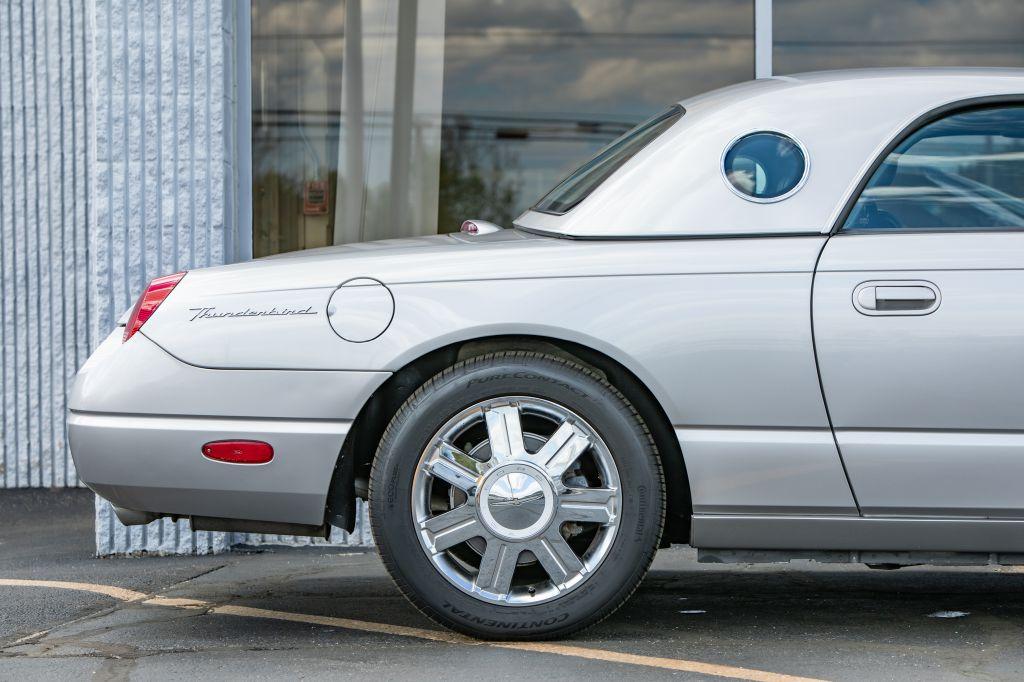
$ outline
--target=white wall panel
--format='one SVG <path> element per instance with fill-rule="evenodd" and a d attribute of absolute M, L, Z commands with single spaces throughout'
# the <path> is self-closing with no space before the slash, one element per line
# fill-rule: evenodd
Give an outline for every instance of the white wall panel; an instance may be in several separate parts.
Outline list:
<path fill-rule="evenodd" d="M 0 488 L 79 486 L 64 437 L 66 395 L 77 369 L 150 278 L 184 269 L 220 264 L 239 247 L 232 239 L 238 196 L 234 149 L 247 148 L 236 136 L 235 66 L 249 51 L 236 48 L 234 24 L 239 6 L 227 0 L 0 0 L 0 409 Z M 311 539 L 189 531 L 188 523 L 159 522 L 129 529 L 118 523 L 107 504 L 99 499 L 96 506 L 97 553 L 204 553 L 223 550 L 236 543 L 310 544 Z M 364 513 L 353 537 L 335 531 L 333 542 L 363 544 L 371 541 Z"/>
<path fill-rule="evenodd" d="M 91 306 L 87 261 L 89 237 L 91 122 L 88 107 L 91 41 L 86 0 L 0 1 L 0 395 L 3 399 L 0 420 L 0 488 L 78 486 L 64 437 L 65 397 L 75 372 L 88 353 Z"/>
<path fill-rule="evenodd" d="M 91 118 L 96 132 L 95 161 L 91 184 L 94 207 L 90 262 L 92 345 L 101 341 L 151 278 L 181 270 L 222 264 L 233 250 L 231 216 L 236 214 L 235 148 L 236 4 L 198 0 L 94 0 L 91 10 L 94 23 L 94 110 Z M 187 522 L 158 521 L 143 527 L 124 528 L 115 518 L 108 504 L 98 499 L 96 517 L 98 554 L 147 553 L 205 553 L 225 550 L 233 544 L 313 544 L 316 539 L 190 531 Z M 344 544 L 367 544 L 370 539 L 365 517 L 351 537 L 336 530 L 332 541 Z"/>
<path fill-rule="evenodd" d="M 91 315 L 90 340 L 93 346 L 105 336 L 151 278 L 185 269 L 224 263 L 225 203 L 232 161 L 225 154 L 225 118 L 233 115 L 233 105 L 224 94 L 225 55 L 231 54 L 230 9 L 221 3 L 198 0 L 92 0 L 89 9 L 94 28 L 92 121 L 96 140 L 90 188 L 93 204 L 90 248 Z M 155 522 L 144 527 L 125 528 L 116 520 L 106 502 L 97 501 L 97 553 L 166 552 L 211 552 L 227 548 L 230 538 L 222 534 L 190 531 L 187 523 Z"/>

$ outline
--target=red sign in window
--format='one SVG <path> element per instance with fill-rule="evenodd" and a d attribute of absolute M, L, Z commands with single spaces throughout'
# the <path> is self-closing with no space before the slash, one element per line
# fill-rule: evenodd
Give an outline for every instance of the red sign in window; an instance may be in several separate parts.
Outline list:
<path fill-rule="evenodd" d="M 304 215 L 324 215 L 328 214 L 329 193 L 328 183 L 324 181 L 308 181 L 305 185 L 304 192 L 303 211 Z"/>

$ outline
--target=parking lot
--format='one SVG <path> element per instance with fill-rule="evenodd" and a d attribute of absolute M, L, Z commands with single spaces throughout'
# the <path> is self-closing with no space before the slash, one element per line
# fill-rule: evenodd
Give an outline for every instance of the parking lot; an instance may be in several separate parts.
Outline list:
<path fill-rule="evenodd" d="M 45 679 L 93 676 L 97 679 L 335 677 L 397 679 L 521 679 L 525 677 L 610 679 L 630 676 L 717 679 L 1020 679 L 1024 672 L 1024 572 L 1010 568 L 912 568 L 895 571 L 817 564 L 715 566 L 696 563 L 693 551 L 681 548 L 660 552 L 651 573 L 629 603 L 608 620 L 570 640 L 547 643 L 482 643 L 442 630 L 415 611 L 396 590 L 373 552 L 274 548 L 203 557 L 92 559 L 91 495 L 84 491 L 25 491 L 0 497 L 0 661 L 0 678 Z M 38 532 L 42 526 L 58 528 L 59 538 Z"/>

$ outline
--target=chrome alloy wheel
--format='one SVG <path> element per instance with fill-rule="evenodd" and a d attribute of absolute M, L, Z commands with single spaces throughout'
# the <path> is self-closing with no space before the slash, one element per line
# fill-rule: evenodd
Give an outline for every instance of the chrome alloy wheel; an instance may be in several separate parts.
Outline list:
<path fill-rule="evenodd" d="M 462 591 L 487 602 L 511 605 L 533 605 L 550 600 L 577 588 L 594 572 L 610 550 L 617 530 L 621 496 L 618 472 L 607 446 L 592 426 L 568 409 L 541 398 L 515 396 L 488 400 L 475 404 L 452 417 L 434 434 L 421 456 L 413 481 L 412 510 L 422 549 L 445 578 Z"/>

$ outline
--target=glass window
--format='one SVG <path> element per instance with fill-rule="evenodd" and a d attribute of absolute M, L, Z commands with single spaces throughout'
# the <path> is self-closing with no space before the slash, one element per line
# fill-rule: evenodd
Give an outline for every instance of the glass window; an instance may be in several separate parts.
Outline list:
<path fill-rule="evenodd" d="M 334 244 L 436 232 L 443 62 L 444 0 L 253 0 L 251 12 L 252 40 L 253 162 L 253 256 Z"/>
<path fill-rule="evenodd" d="M 977 109 L 952 115 L 922 127 L 895 148 L 873 174 L 844 225 L 844 229 L 965 229 L 1024 228 L 1024 105 Z"/>
<path fill-rule="evenodd" d="M 723 158 L 723 171 L 730 186 L 743 197 L 759 201 L 775 201 L 783 199 L 797 189 L 806 175 L 807 163 L 804 152 L 796 142 L 787 136 L 777 132 L 756 132 L 741 137 L 730 146 Z"/>
<path fill-rule="evenodd" d="M 567 212 L 584 199 L 617 169 L 643 148 L 676 122 L 683 112 L 682 107 L 676 105 L 634 128 L 601 150 L 571 174 L 540 200 L 534 208 L 539 211 L 559 214 Z"/>
<path fill-rule="evenodd" d="M 448 0 L 445 36 L 444 121 L 438 225 L 442 231 L 455 230 L 464 217 L 479 217 L 506 226 L 598 150 L 671 103 L 714 88 L 753 78 L 753 0 Z"/>
<path fill-rule="evenodd" d="M 258 256 L 329 244 L 334 216 L 339 126 L 337 114 L 342 82 L 336 76 L 341 70 L 345 14 L 331 0 L 304 0 L 298 3 L 282 0 L 255 0 L 252 5 L 252 51 L 253 203 L 253 255 Z"/>
<path fill-rule="evenodd" d="M 682 98 L 753 77 L 753 0 L 252 0 L 252 39 L 254 250 L 256 256 L 322 245 L 454 231 L 469 217 L 507 225 L 574 168 L 645 119 Z"/>
<path fill-rule="evenodd" d="M 901 66 L 1024 66 L 1024 3 L 1019 0 L 919 0 L 895 2 L 891 0 L 845 0 L 841 2 L 823 2 L 819 0 L 773 0 L 773 61 L 775 74 L 846 68 Z"/>

